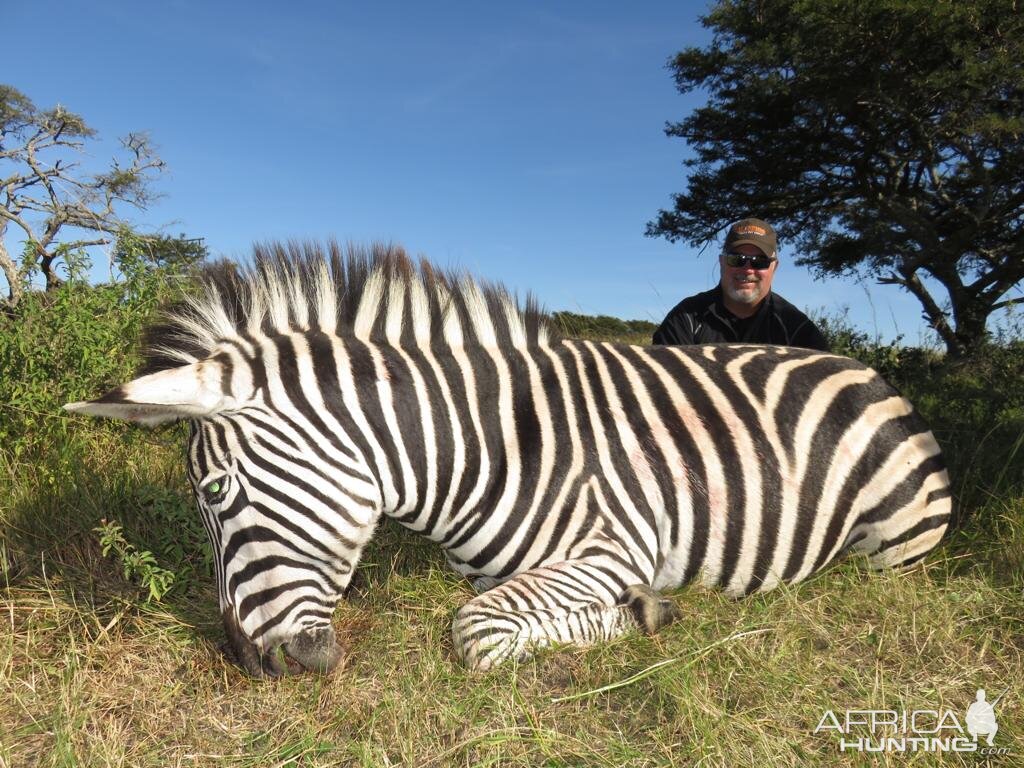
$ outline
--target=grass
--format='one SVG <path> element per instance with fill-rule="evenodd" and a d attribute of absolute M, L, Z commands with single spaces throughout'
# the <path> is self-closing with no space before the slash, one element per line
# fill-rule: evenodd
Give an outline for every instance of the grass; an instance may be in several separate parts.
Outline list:
<path fill-rule="evenodd" d="M 1024 498 L 993 500 L 976 525 L 954 535 L 923 567 L 907 573 L 870 573 L 858 562 L 845 563 L 806 583 L 737 602 L 698 587 L 674 595 L 685 618 L 654 637 L 629 637 L 591 649 L 558 649 L 481 676 L 467 674 L 453 659 L 447 632 L 455 609 L 471 595 L 435 548 L 395 527 L 385 527 L 365 558 L 357 593 L 337 611 L 336 626 L 349 655 L 340 671 L 330 679 L 304 677 L 269 683 L 253 682 L 223 660 L 217 648 L 222 638 L 210 579 L 198 575 L 159 603 L 145 603 L 142 588 L 126 580 L 119 565 L 101 556 L 97 534 L 74 520 L 127 519 L 145 536 L 136 505 L 157 487 L 187 494 L 177 447 L 157 440 L 130 443 L 95 466 L 78 465 L 75 496 L 40 498 L 27 483 L 13 494 L 4 518 L 22 520 L 18 535 L 8 536 L 0 619 L 0 766 L 143 766 L 632 765 L 858 765 L 857 757 L 839 752 L 836 734 L 813 732 L 825 709 L 965 709 L 978 686 L 994 695 L 1011 688 L 1000 704 L 998 744 L 1024 755 L 1024 716 L 1019 699 L 1024 668 Z M 917 765 L 974 765 L 974 755 L 918 755 Z M 628 680 L 660 661 L 664 664 L 626 685 L 600 690 Z M 905 764 L 908 756 L 892 755 L 883 764 Z"/>
<path fill-rule="evenodd" d="M 814 731 L 826 709 L 950 709 L 962 716 L 979 686 L 999 696 L 997 745 L 1015 753 L 991 762 L 1012 766 L 1024 760 L 1024 495 L 1017 428 L 958 438 L 950 431 L 956 487 L 971 516 L 922 566 L 906 573 L 871 573 L 858 561 L 845 562 L 808 582 L 736 602 L 705 588 L 687 588 L 673 595 L 685 618 L 653 637 L 629 636 L 591 649 L 557 648 L 482 675 L 470 675 L 454 660 L 448 632 L 455 610 L 472 595 L 433 546 L 394 526 L 385 526 L 366 554 L 352 598 L 339 607 L 334 624 L 349 655 L 335 675 L 255 683 L 224 660 L 217 647 L 223 641 L 204 535 L 189 499 L 178 429 L 144 432 L 103 425 L 78 426 L 33 457 L 0 456 L 0 601 L 0 766 L 635 766 L 974 765 L 986 762 L 977 755 L 889 753 L 872 758 L 840 752 L 838 734 Z M 135 571 L 126 577 L 121 561 L 102 555 L 100 520 L 118 522 L 128 545 L 176 574 L 168 593 L 155 602 Z M 987 461 L 997 448 L 1003 464 Z"/>

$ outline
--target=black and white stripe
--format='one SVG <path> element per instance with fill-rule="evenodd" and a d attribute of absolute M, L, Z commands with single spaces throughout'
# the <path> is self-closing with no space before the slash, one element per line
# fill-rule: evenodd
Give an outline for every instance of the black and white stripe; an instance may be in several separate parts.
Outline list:
<path fill-rule="evenodd" d="M 948 521 L 952 496 L 939 447 L 910 405 L 869 369 L 850 359 L 800 349 L 768 346 L 640 347 L 557 339 L 533 305 L 524 310 L 503 290 L 410 262 L 398 249 L 322 253 L 316 246 L 260 247 L 253 268 L 209 273 L 204 290 L 150 333 L 146 375 L 77 410 L 153 423 L 174 418 L 191 418 L 190 475 L 215 549 L 222 607 L 229 625 L 266 654 L 302 632 L 323 631 L 382 513 L 442 544 L 453 567 L 487 590 L 458 611 L 454 628 L 455 651 L 471 666 L 483 668 L 538 644 L 606 639 L 634 626 L 652 632 L 675 614 L 657 592 L 696 580 L 740 595 L 804 578 L 849 550 L 864 552 L 875 566 L 899 566 L 921 559 L 940 540 Z"/>

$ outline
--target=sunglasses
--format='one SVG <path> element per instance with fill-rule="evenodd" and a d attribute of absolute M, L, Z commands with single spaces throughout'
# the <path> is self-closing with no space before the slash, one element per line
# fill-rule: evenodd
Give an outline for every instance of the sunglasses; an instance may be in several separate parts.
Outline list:
<path fill-rule="evenodd" d="M 733 252 L 728 252 L 724 254 L 725 263 L 730 267 L 737 268 L 745 268 L 749 265 L 756 270 L 767 270 L 776 259 L 763 255 L 757 255 L 753 256 L 745 254 Z"/>

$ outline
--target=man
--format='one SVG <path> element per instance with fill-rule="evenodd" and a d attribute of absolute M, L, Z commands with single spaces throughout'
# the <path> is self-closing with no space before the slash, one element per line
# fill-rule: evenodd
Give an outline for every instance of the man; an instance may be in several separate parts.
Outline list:
<path fill-rule="evenodd" d="M 653 336 L 653 344 L 699 344 L 721 342 L 733 342 L 786 345 L 828 351 L 828 342 L 809 318 L 782 297 L 771 291 L 772 281 L 778 266 L 776 234 L 769 224 L 759 219 L 749 218 L 738 221 L 729 228 L 720 258 L 721 281 L 714 289 L 686 298 L 670 311 Z"/>

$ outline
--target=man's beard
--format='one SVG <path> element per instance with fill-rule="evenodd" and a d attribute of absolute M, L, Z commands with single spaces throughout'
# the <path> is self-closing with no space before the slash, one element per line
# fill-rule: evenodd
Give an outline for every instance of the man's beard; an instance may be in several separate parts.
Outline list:
<path fill-rule="evenodd" d="M 753 305 L 759 302 L 764 296 L 763 280 L 756 276 L 740 278 L 744 285 L 753 286 L 744 290 L 740 290 L 737 286 L 736 280 L 732 279 L 726 280 L 724 289 L 729 298 L 741 304 Z"/>

